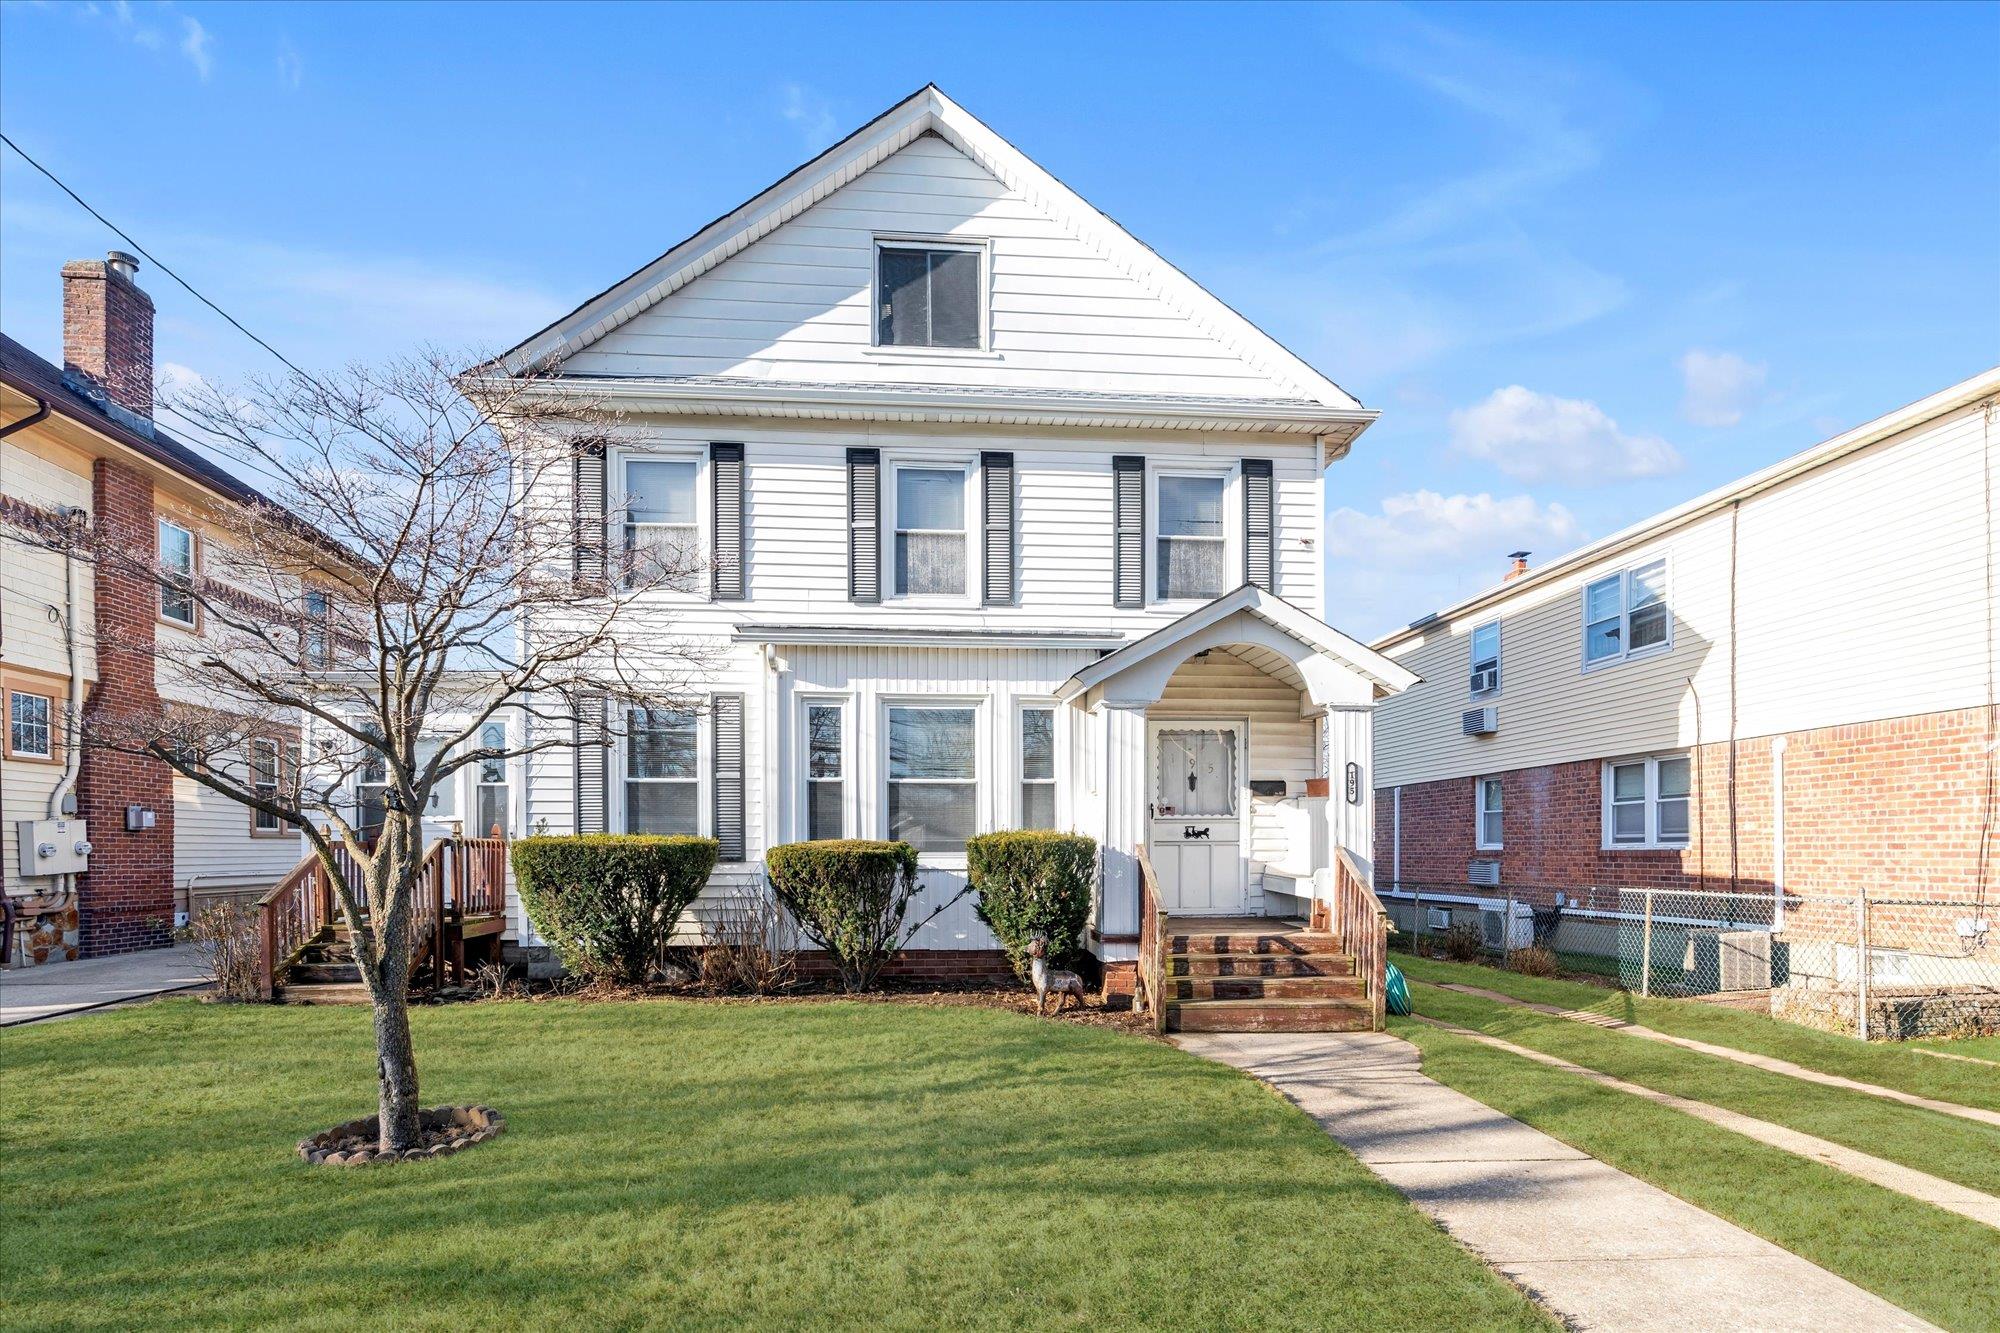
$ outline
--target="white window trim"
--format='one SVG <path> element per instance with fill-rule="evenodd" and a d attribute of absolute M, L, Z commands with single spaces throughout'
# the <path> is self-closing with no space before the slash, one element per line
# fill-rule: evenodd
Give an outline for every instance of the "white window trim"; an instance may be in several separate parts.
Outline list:
<path fill-rule="evenodd" d="M 1600 813 L 1601 851 L 1635 851 L 1684 850 L 1691 846 L 1695 813 L 1692 753 L 1687 751 L 1671 751 L 1654 754 L 1629 756 L 1601 761 L 1601 804 Z M 1661 761 L 1688 759 L 1690 767 L 1690 786 L 1688 796 L 1690 833 L 1688 838 L 1676 841 L 1659 839 L 1658 830 L 1659 785 L 1658 768 Z M 1645 841 L 1613 841 L 1613 768 L 1643 763 L 1645 770 L 1643 806 L 1645 816 Z"/>
<path fill-rule="evenodd" d="M 1001 360 L 1001 355 L 993 350 L 991 319 L 993 278 L 992 243 L 990 238 L 902 232 L 876 232 L 872 239 L 868 313 L 869 345 L 864 352 L 873 356 L 920 361 L 937 360 Z M 881 277 L 880 255 L 884 249 L 956 250 L 978 254 L 980 270 L 976 288 L 980 304 L 978 316 L 979 344 L 976 348 L 947 348 L 882 344 L 880 327 Z"/>
<path fill-rule="evenodd" d="M 190 615 L 184 620 L 167 612 L 166 597 L 169 585 L 164 570 L 164 556 L 162 555 L 162 580 L 156 591 L 156 615 L 159 621 L 172 626 L 193 631 L 199 629 L 201 614 L 200 602 L 193 597 L 192 588 L 198 582 L 202 565 L 200 536 L 191 526 L 163 515 L 156 515 L 156 545 L 159 545 L 163 530 L 170 528 L 187 535 L 191 568 L 185 576 L 172 575 L 189 579 Z"/>
<path fill-rule="evenodd" d="M 635 462 L 692 462 L 695 466 L 695 521 L 697 549 L 704 563 L 713 553 L 712 482 L 708 441 L 674 440 L 657 441 L 613 452 L 607 479 L 605 546 L 609 574 L 620 576 L 625 553 L 626 500 L 630 493 L 626 465 Z M 698 571 L 688 588 L 656 587 L 635 594 L 636 599 L 690 603 L 710 601 L 712 579 Z"/>
<path fill-rule="evenodd" d="M 4 750 L 6 757 L 37 760 L 52 760 L 55 756 L 59 717 L 56 698 L 53 694 L 10 687 L 6 690 L 6 732 Z M 13 713 L 14 701 L 16 697 L 41 699 L 45 705 L 47 743 L 42 751 L 19 749 L 13 743 Z"/>
<path fill-rule="evenodd" d="M 1662 552 L 1634 561 L 1619 569 L 1584 579 L 1579 589 L 1580 622 L 1579 653 L 1582 671 L 1586 673 L 1670 652 L 1673 647 L 1675 622 L 1673 580 L 1674 563 L 1670 554 Z M 1665 638 L 1659 643 L 1635 650 L 1629 649 L 1633 572 L 1655 563 L 1660 563 L 1662 587 L 1661 604 L 1666 610 Z M 1589 594 L 1590 587 L 1613 577 L 1620 579 L 1620 653 L 1593 660 L 1588 657 L 1590 617 Z"/>
<path fill-rule="evenodd" d="M 797 695 L 794 725 L 798 740 L 795 750 L 796 781 L 793 785 L 793 819 L 794 841 L 806 841 L 810 835 L 809 813 L 810 709 L 817 707 L 837 707 L 841 712 L 842 801 L 840 837 L 847 838 L 857 837 L 859 776 L 857 771 L 855 738 L 853 725 L 856 712 L 852 693 L 805 692 Z"/>
<path fill-rule="evenodd" d="M 876 703 L 875 773 L 874 782 L 876 805 L 874 821 L 879 839 L 891 839 L 889 816 L 890 756 L 890 710 L 900 708 L 973 709 L 974 713 L 975 760 L 973 781 L 975 789 L 974 834 L 994 831 L 994 790 L 988 758 L 997 752 L 994 748 L 991 700 L 988 696 L 948 694 L 898 694 L 879 696 Z M 920 866 L 963 870 L 967 865 L 966 855 L 919 851 Z"/>
<path fill-rule="evenodd" d="M 518 825 L 518 809 L 525 801 L 515 799 L 522 789 L 516 780 L 516 761 L 514 757 L 500 759 L 503 777 L 499 783 L 484 782 L 478 762 L 466 765 L 461 771 L 467 777 L 465 797 L 466 824 L 477 817 L 480 788 L 498 786 L 507 791 L 507 817 L 503 824 L 503 836 L 512 838 Z M 501 727 L 503 747 L 512 748 L 512 730 L 505 719 L 494 717 L 482 722 L 469 743 L 473 749 L 484 748 L 484 732 L 489 726 Z M 472 828 L 467 836 L 481 838 L 491 836 L 486 827 Z"/>
<path fill-rule="evenodd" d="M 1504 784 L 1498 775 L 1486 775 L 1475 778 L 1473 787 L 1474 803 L 1475 849 L 1482 851 L 1504 851 L 1504 825 L 1505 807 Z M 1499 840 L 1488 841 L 1485 836 L 1484 817 L 1487 813 L 1484 803 L 1485 788 L 1488 783 L 1501 785 L 1501 806 L 1497 812 L 1501 817 L 1502 835 Z"/>
<path fill-rule="evenodd" d="M 1501 620 L 1497 617 L 1474 626 L 1468 637 L 1468 665 L 1467 669 L 1468 697 L 1485 703 L 1500 698 L 1504 681 L 1502 662 L 1504 651 L 1504 633 Z M 1472 688 L 1472 676 L 1477 671 L 1479 661 L 1476 646 L 1478 634 L 1489 627 L 1493 629 L 1496 643 L 1493 656 L 1494 670 L 1494 684 L 1489 688 L 1482 689 Z"/>
<path fill-rule="evenodd" d="M 1051 829 L 1069 829 L 1066 784 L 1064 780 L 1065 710 L 1053 696 L 1023 696 L 1015 698 L 1011 713 L 1009 759 L 1011 827 L 1026 828 L 1026 803 L 1023 789 L 1028 782 L 1046 783 L 1054 792 Z M 1052 716 L 1051 745 L 1051 777 L 1047 780 L 1026 778 L 1022 743 L 1023 713 L 1033 710 L 1049 711 Z"/>
<path fill-rule="evenodd" d="M 1144 565 L 1146 605 L 1168 609 L 1190 610 L 1208 604 L 1214 597 L 1160 598 L 1157 572 L 1160 516 L 1159 481 L 1163 475 L 1221 478 L 1223 485 L 1223 574 L 1217 596 L 1227 594 L 1242 583 L 1243 564 L 1240 467 L 1237 463 L 1149 462 L 1146 470 Z"/>
<path fill-rule="evenodd" d="M 983 564 L 981 559 L 984 518 L 976 455 L 954 452 L 935 455 L 909 454 L 889 455 L 882 460 L 885 474 L 881 500 L 883 602 L 909 606 L 979 607 L 982 603 Z M 905 594 L 895 590 L 900 582 L 895 540 L 899 527 L 897 474 L 904 469 L 939 471 L 959 470 L 962 478 L 965 554 L 965 590 L 961 595 Z"/>
<path fill-rule="evenodd" d="M 711 715 L 707 709 L 707 700 L 703 698 L 694 714 L 696 752 L 694 785 L 696 792 L 696 826 L 692 836 L 713 837 L 711 727 L 707 724 Z M 630 704 L 615 704 L 620 710 L 617 742 L 610 757 L 616 766 L 612 771 L 607 809 L 608 827 L 619 833 L 629 832 L 629 811 L 627 802 Z"/>

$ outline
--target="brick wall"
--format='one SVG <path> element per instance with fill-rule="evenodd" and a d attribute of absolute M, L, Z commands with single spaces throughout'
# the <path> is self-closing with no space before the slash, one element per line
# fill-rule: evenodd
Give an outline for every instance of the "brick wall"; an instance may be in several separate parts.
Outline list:
<path fill-rule="evenodd" d="M 997 950 L 915 950 L 896 953 L 883 968 L 882 976 L 902 981 L 946 983 L 1015 981 L 1014 972 L 1004 951 Z M 799 952 L 797 974 L 804 979 L 823 980 L 835 975 L 833 964 L 823 951 L 807 949 Z"/>
<path fill-rule="evenodd" d="M 92 848 L 89 872 L 82 877 L 79 902 L 82 954 L 93 956 L 168 945 L 173 913 L 174 804 L 170 769 L 155 760 L 94 747 L 85 750 L 78 783 L 79 814 L 88 821 Z M 93 566 L 98 678 L 85 703 L 86 713 L 104 719 L 151 714 L 159 706 L 151 648 L 156 624 L 156 587 L 120 561 L 99 561 Z M 93 467 L 93 515 L 99 538 L 131 550 L 152 552 L 156 538 L 152 483 L 129 466 L 100 459 Z M 156 827 L 138 832 L 124 831 L 124 810 L 133 803 L 155 811 Z"/>
<path fill-rule="evenodd" d="M 1790 893 L 1945 899 L 1969 899 L 1983 880 L 1989 893 L 2000 889 L 2000 827 L 1982 842 L 1994 798 L 1987 784 L 1991 725 L 1984 710 L 1970 709 L 1797 733 L 1787 737 L 1784 760 L 1785 880 Z M 1503 850 L 1476 850 L 1472 777 L 1404 786 L 1401 797 L 1401 878 L 1403 882 L 1463 886 L 1471 858 L 1499 859 L 1503 885 L 1685 887 L 1759 892 L 1774 882 L 1773 737 L 1696 747 L 1689 846 L 1670 850 L 1605 850 L 1602 846 L 1602 777 L 1598 760 L 1503 772 Z M 1376 792 L 1377 878 L 1387 884 L 1394 867 L 1394 790 Z"/>

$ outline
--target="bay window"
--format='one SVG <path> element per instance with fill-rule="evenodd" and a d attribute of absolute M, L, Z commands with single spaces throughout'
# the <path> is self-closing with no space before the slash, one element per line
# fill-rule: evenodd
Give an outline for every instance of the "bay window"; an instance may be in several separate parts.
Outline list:
<path fill-rule="evenodd" d="M 922 853 L 963 854 L 966 841 L 977 829 L 977 710 L 971 706 L 947 707 L 896 706 L 888 708 L 887 835 L 890 840 L 906 841 Z"/>
<path fill-rule="evenodd" d="M 1609 848 L 1642 848 L 1683 847 L 1688 843 L 1690 830 L 1691 762 L 1687 755 L 1672 755 L 1608 762 L 1604 765 L 1604 845 Z"/>
<path fill-rule="evenodd" d="M 629 709 L 627 719 L 625 790 L 626 832 L 638 834 L 697 834 L 699 830 L 697 718 L 692 713 L 670 710 Z"/>

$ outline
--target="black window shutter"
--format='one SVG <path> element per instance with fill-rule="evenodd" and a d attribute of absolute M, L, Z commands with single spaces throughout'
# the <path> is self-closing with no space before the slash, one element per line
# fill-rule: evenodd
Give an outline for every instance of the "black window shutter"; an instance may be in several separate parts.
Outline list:
<path fill-rule="evenodd" d="M 1241 464 L 1244 484 L 1245 582 L 1268 591 L 1273 590 L 1275 569 L 1273 489 L 1273 465 L 1270 459 L 1247 458 Z"/>
<path fill-rule="evenodd" d="M 1143 456 L 1114 456 L 1112 462 L 1114 489 L 1114 605 L 1121 608 L 1140 608 L 1144 607 L 1145 463 Z"/>
<path fill-rule="evenodd" d="M 580 834 L 600 834 L 608 831 L 607 755 L 606 696 L 601 693 L 583 693 L 576 697 L 574 768 L 575 784 L 574 808 L 576 832 Z"/>
<path fill-rule="evenodd" d="M 580 588 L 600 587 L 605 579 L 606 484 L 606 458 L 602 446 L 584 446 L 573 455 L 572 495 L 573 545 L 573 579 Z"/>
<path fill-rule="evenodd" d="M 740 443 L 713 443 L 711 447 L 711 470 L 714 538 L 712 599 L 719 601 L 740 601 L 746 598 L 744 474 L 744 446 Z"/>
<path fill-rule="evenodd" d="M 714 836 L 718 842 L 718 860 L 725 862 L 742 862 L 746 855 L 745 825 L 744 700 L 742 694 L 715 695 L 711 701 L 713 767 L 712 786 Z"/>
<path fill-rule="evenodd" d="M 872 448 L 852 448 L 847 451 L 848 480 L 850 600 L 857 603 L 877 603 L 881 602 L 880 571 L 881 562 L 879 516 L 880 504 L 880 451 Z"/>
<path fill-rule="evenodd" d="M 1014 455 L 1010 452 L 991 451 L 981 453 L 984 556 L 983 604 L 990 606 L 1011 606 L 1015 599 L 1015 538 Z"/>

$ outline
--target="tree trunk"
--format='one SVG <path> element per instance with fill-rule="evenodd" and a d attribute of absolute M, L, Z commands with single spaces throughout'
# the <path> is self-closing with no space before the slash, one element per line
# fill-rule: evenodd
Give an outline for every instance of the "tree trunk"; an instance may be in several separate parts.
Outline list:
<path fill-rule="evenodd" d="M 379 1073 L 379 1148 L 381 1152 L 402 1151 L 421 1146 L 419 1083 L 409 1024 L 407 990 L 394 990 L 375 995 L 373 1010 Z"/>

